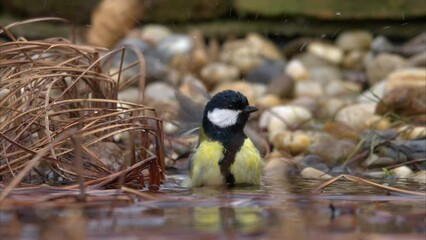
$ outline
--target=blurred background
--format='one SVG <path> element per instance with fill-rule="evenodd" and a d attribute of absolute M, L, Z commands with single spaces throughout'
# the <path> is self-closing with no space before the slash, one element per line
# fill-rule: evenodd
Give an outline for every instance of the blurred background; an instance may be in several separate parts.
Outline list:
<path fill-rule="evenodd" d="M 270 0 L 266 1 L 248 0 L 128 0 L 121 1 L 81 0 L 70 1 L 38 0 L 31 1 L 20 0 L 1 0 L 0 9 L 0 22 L 4 25 L 19 20 L 37 17 L 55 16 L 65 18 L 77 25 L 77 29 L 82 33 L 86 33 L 93 25 L 95 16 L 108 19 L 103 26 L 112 35 L 119 35 L 124 33 L 114 29 L 108 21 L 123 23 L 119 19 L 130 18 L 134 21 L 128 21 L 127 26 L 118 25 L 122 28 L 126 29 L 132 26 L 141 26 L 148 23 L 160 23 L 165 25 L 173 31 L 185 31 L 195 27 L 201 30 L 208 37 L 213 36 L 217 37 L 242 36 L 253 31 L 265 34 L 272 38 L 278 36 L 293 37 L 302 35 L 307 36 L 316 36 L 330 38 L 336 37 L 338 33 L 348 29 L 361 28 L 385 36 L 398 39 L 411 37 L 420 31 L 425 29 L 426 5 L 423 1 L 413 0 L 392 0 L 356 1 L 320 0 L 315 1 L 301 0 Z M 20 35 L 30 38 L 36 38 L 52 36 L 63 36 L 69 34 L 69 29 L 65 29 L 54 24 L 42 24 L 42 26 L 25 26 L 32 29 L 26 32 L 24 27 L 14 31 L 22 31 Z M 102 42 L 94 39 L 94 43 L 105 44 L 112 39 L 107 39 Z M 102 1 L 111 3 L 102 5 Z"/>

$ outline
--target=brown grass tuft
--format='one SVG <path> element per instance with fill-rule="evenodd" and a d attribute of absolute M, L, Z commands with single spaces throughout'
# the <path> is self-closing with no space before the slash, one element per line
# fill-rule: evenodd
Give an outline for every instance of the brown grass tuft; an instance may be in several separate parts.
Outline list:
<path fill-rule="evenodd" d="M 163 142 L 162 121 L 158 117 L 154 109 L 138 104 L 117 100 L 118 84 L 106 71 L 112 55 L 123 53 L 122 51 L 109 52 L 104 49 L 73 44 L 67 39 L 59 38 L 31 41 L 21 38 L 15 38 L 9 30 L 10 26 L 5 26 L 0 33 L 6 35 L 11 41 L 0 44 L 0 174 L 3 183 L 7 184 L 1 195 L 0 200 L 5 198 L 15 186 L 21 183 L 35 183 L 34 176 L 39 175 L 39 179 L 47 181 L 52 178 L 45 175 L 55 176 L 67 183 L 75 183 L 79 179 L 80 184 L 74 186 L 101 186 L 120 187 L 117 183 L 120 176 L 124 178 L 123 183 L 137 182 L 143 186 L 145 178 L 152 189 L 157 189 L 163 176 Z M 119 160 L 120 170 L 114 170 L 105 163 L 104 148 L 110 145 L 121 150 Z M 116 144 L 113 140 L 114 135 L 127 133 L 130 139 L 122 144 Z M 143 71 L 139 80 L 143 90 L 144 76 Z M 113 75 L 120 76 L 125 66 Z"/>

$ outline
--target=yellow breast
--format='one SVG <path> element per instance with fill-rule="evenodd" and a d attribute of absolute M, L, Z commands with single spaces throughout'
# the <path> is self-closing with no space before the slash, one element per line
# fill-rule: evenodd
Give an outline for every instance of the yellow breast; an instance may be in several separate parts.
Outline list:
<path fill-rule="evenodd" d="M 223 146 L 219 142 L 206 140 L 201 142 L 192 158 L 191 181 L 191 185 L 195 187 L 203 185 L 219 185 L 223 184 L 223 177 L 221 174 L 219 166 L 219 162 L 223 157 Z"/>
<path fill-rule="evenodd" d="M 235 180 L 237 184 L 244 183 L 259 185 L 260 184 L 262 169 L 262 161 L 260 155 L 258 151 L 252 142 L 248 137 L 244 142 L 244 143 L 240 150 L 236 155 L 234 163 L 231 166 L 231 172 L 234 176 Z"/>
<path fill-rule="evenodd" d="M 194 187 L 204 185 L 220 185 L 224 184 L 224 179 L 220 171 L 219 161 L 224 158 L 223 151 L 223 147 L 219 142 L 206 140 L 201 142 L 192 159 L 192 164 L 190 173 L 191 181 L 191 185 Z M 234 176 L 236 184 L 246 183 L 259 185 L 262 171 L 262 161 L 259 153 L 250 139 L 247 138 L 244 142 L 239 152 L 236 154 L 234 163 L 231 166 L 231 172 Z"/>

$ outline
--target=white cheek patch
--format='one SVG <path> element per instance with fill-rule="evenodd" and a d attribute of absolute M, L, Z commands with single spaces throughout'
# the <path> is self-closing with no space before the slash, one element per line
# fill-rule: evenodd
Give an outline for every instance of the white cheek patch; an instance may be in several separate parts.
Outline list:
<path fill-rule="evenodd" d="M 215 125 L 220 127 L 221 128 L 225 128 L 233 125 L 237 122 L 238 116 L 241 112 L 241 110 L 221 109 L 214 109 L 213 111 L 209 111 L 207 115 L 208 119 Z"/>

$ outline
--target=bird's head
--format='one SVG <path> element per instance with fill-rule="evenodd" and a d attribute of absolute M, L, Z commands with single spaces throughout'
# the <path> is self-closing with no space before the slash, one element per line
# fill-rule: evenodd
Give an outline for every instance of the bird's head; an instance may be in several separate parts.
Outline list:
<path fill-rule="evenodd" d="M 203 122 L 203 127 L 207 134 L 209 130 L 214 131 L 227 129 L 230 131 L 243 129 L 249 117 L 250 113 L 257 111 L 257 108 L 249 105 L 247 98 L 242 94 L 238 92 L 231 90 L 226 90 L 216 94 L 212 98 L 207 104 L 204 111 Z"/>

